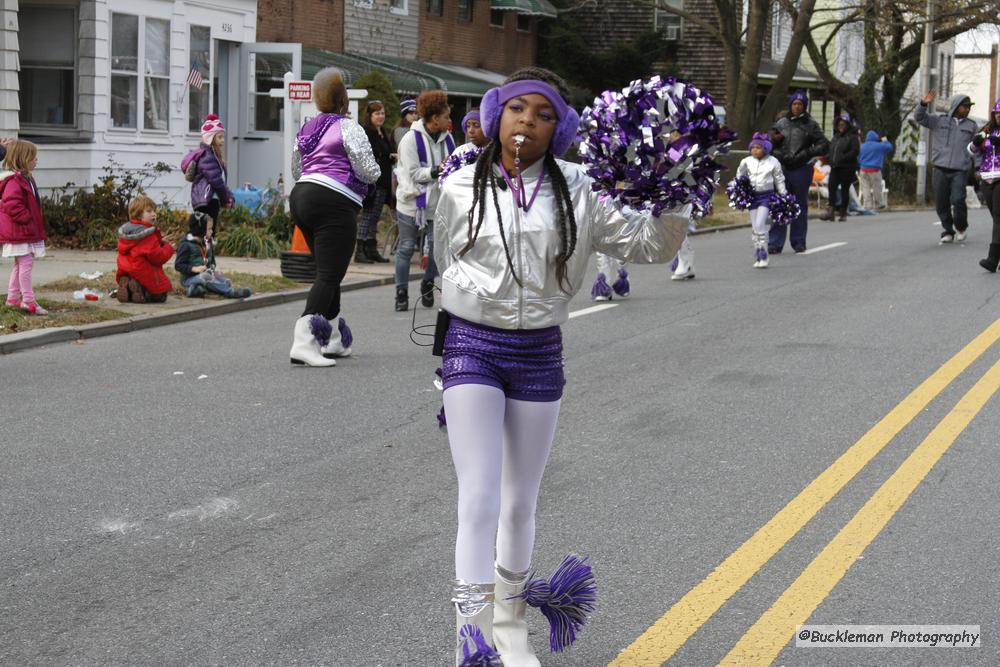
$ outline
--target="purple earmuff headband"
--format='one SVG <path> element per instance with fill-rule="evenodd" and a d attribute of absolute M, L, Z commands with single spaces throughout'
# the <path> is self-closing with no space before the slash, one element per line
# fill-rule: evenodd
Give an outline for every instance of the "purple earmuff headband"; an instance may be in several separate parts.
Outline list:
<path fill-rule="evenodd" d="M 481 125 L 485 135 L 493 139 L 499 139 L 500 119 L 505 103 L 518 96 L 534 93 L 542 95 L 552 104 L 558 120 L 556 129 L 551 140 L 549 150 L 554 156 L 561 156 L 572 146 L 577 134 L 580 120 L 577 112 L 567 104 L 559 92 L 546 82 L 538 80 L 520 80 L 487 91 L 480 105 Z"/>

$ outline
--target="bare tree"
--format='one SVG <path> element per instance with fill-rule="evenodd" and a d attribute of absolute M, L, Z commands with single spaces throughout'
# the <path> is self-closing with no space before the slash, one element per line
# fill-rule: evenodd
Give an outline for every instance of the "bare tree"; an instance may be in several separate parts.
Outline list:
<path fill-rule="evenodd" d="M 856 4 L 838 7 L 839 16 L 822 25 L 833 25 L 832 30 L 820 41 L 816 23 L 806 37 L 806 47 L 817 73 L 826 86 L 829 94 L 838 101 L 866 127 L 875 128 L 892 139 L 898 137 L 905 112 L 905 93 L 913 77 L 919 71 L 923 36 L 927 19 L 925 0 L 857 0 Z M 1000 0 L 936 0 L 932 39 L 936 43 L 944 42 L 979 25 L 995 21 L 1000 9 Z M 864 60 L 862 73 L 856 83 L 844 80 L 835 73 L 836 54 L 834 49 L 838 33 L 851 24 L 861 25 L 864 45 Z M 801 10 L 793 0 L 781 0 L 783 8 L 793 17 Z"/>

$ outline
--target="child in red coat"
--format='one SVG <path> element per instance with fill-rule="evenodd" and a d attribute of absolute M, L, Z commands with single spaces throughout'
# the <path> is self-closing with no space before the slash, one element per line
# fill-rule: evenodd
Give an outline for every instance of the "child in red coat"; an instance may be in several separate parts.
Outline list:
<path fill-rule="evenodd" d="M 139 196 L 129 203 L 129 214 L 131 221 L 122 225 L 118 230 L 119 237 L 116 279 L 118 283 L 117 297 L 120 302 L 155 303 L 164 302 L 173 285 L 161 267 L 173 256 L 174 247 L 165 241 L 160 231 L 156 226 L 156 204 L 147 196 Z"/>
<path fill-rule="evenodd" d="M 33 257 L 44 257 L 46 235 L 38 190 L 31 173 L 37 167 L 37 148 L 32 142 L 17 140 L 9 146 L 3 161 L 4 173 L 0 182 L 0 240 L 3 258 L 12 257 L 15 263 L 9 281 L 6 302 L 8 306 L 18 307 L 33 315 L 48 315 L 47 311 L 36 303 L 32 285 Z"/>

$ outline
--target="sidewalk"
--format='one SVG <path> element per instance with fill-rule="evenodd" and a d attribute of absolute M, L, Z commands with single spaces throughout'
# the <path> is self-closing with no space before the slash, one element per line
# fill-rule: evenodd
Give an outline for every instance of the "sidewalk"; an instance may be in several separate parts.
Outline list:
<path fill-rule="evenodd" d="M 103 294 L 95 306 L 127 313 L 128 317 L 94 324 L 39 329 L 0 336 L 0 355 L 51 343 L 96 337 L 268 306 L 304 299 L 310 288 L 309 282 L 297 287 L 280 291 L 255 294 L 251 298 L 231 300 L 179 298 L 171 295 L 165 303 L 152 304 L 122 303 Z M 77 278 L 80 291 L 88 285 L 88 280 L 79 277 L 81 273 L 92 274 L 99 271 L 112 277 L 116 270 L 116 251 L 92 251 L 46 248 L 46 257 L 35 260 L 32 283 L 39 286 L 67 278 Z M 394 284 L 394 263 L 358 264 L 352 262 L 342 284 L 343 291 Z M 219 257 L 220 268 L 225 272 L 281 276 L 280 260 L 225 257 Z M 72 292 L 46 292 L 44 297 L 64 301 L 73 301 Z M 9 273 L 12 260 L 0 260 L 0 274 L 5 278 Z M 410 281 L 419 280 L 422 274 L 415 265 Z M 415 260 L 419 261 L 419 253 L 415 253 Z"/>

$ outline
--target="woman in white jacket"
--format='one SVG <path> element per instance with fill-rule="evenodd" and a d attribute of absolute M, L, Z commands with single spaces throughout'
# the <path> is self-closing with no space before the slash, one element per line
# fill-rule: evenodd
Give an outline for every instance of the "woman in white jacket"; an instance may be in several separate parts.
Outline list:
<path fill-rule="evenodd" d="M 475 162 L 445 177 L 435 216 L 435 252 L 442 279 L 442 306 L 451 316 L 444 338 L 442 365 L 443 397 L 450 445 L 458 480 L 458 527 L 455 552 L 456 662 L 496 647 L 504 666 L 529 667 L 540 665 L 528 641 L 523 594 L 532 559 L 537 496 L 555 433 L 564 383 L 560 325 L 568 319 L 569 302 L 584 283 L 590 255 L 597 251 L 622 260 L 641 263 L 668 262 L 676 255 L 688 226 L 688 210 L 660 215 L 619 210 L 613 201 L 595 192 L 583 167 L 556 159 L 572 144 L 579 124 L 578 114 L 566 103 L 566 83 L 546 69 L 528 68 L 516 72 L 500 87 L 488 91 L 480 108 L 483 132 L 494 140 Z M 550 638 L 554 651 L 565 644 Z"/>
<path fill-rule="evenodd" d="M 772 147 L 766 133 L 755 133 L 749 145 L 750 155 L 742 160 L 737 169 L 736 178 L 747 177 L 754 191 L 754 197 L 749 210 L 753 241 L 755 249 L 754 268 L 767 268 L 769 261 L 767 247 L 770 224 L 770 208 L 771 196 L 776 190 L 778 194 L 786 194 L 785 178 L 779 161 L 770 155 Z"/>

